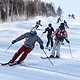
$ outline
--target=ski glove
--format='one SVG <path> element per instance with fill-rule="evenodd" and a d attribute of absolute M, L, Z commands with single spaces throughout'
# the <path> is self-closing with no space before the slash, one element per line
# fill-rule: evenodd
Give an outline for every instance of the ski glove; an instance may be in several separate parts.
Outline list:
<path fill-rule="evenodd" d="M 40 45 L 40 47 L 43 51 L 44 48 L 43 45 Z"/>
<path fill-rule="evenodd" d="M 54 36 L 54 32 L 51 36 L 52 39 Z"/>
<path fill-rule="evenodd" d="M 15 40 L 13 40 L 12 43 L 13 44 L 17 41 Z"/>
<path fill-rule="evenodd" d="M 46 31 L 42 32 L 45 33 L 46 33 Z"/>
<path fill-rule="evenodd" d="M 67 43 L 69 44 L 71 42 L 65 37 L 64 37 Z"/>
<path fill-rule="evenodd" d="M 70 42 L 71 41 L 67 41 L 68 45 Z"/>

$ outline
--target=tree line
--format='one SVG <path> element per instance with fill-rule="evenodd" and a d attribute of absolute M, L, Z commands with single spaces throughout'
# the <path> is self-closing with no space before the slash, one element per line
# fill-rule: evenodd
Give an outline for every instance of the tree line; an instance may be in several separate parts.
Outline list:
<path fill-rule="evenodd" d="M 27 20 L 36 16 L 48 16 L 46 17 L 53 16 L 53 17 L 56 16 L 61 16 L 62 14 L 62 8 L 61 10 L 60 5 L 57 10 L 55 10 L 54 5 L 51 3 L 44 3 L 43 1 L 37 0 L 0 0 L 0 21 L 4 22 L 10 20 L 11 21 L 15 20 L 19 20 L 23 19 Z"/>

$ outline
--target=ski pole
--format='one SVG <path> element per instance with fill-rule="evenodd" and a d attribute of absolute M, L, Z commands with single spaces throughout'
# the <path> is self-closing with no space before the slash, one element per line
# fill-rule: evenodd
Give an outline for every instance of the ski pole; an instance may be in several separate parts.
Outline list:
<path fill-rule="evenodd" d="M 72 54 L 70 45 L 69 44 L 70 55 L 71 53 L 71 58 L 73 58 Z"/>
<path fill-rule="evenodd" d="M 7 52 L 7 50 L 13 45 L 11 44 L 6 50 L 5 52 Z"/>
<path fill-rule="evenodd" d="M 45 51 L 44 52 L 44 48 L 43 51 L 50 62 L 50 63 L 54 66 L 50 59 L 47 55 Z"/>

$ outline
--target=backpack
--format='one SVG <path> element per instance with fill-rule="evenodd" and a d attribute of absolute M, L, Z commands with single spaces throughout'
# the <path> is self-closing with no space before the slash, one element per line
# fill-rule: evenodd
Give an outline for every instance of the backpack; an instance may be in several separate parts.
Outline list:
<path fill-rule="evenodd" d="M 60 40 L 60 41 L 64 39 L 65 33 L 65 29 L 61 30 L 59 28 L 56 34 L 56 39 Z"/>

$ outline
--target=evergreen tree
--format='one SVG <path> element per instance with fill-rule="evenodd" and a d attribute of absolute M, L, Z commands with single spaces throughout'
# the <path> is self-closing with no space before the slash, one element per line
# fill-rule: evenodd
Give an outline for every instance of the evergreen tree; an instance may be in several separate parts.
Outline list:
<path fill-rule="evenodd" d="M 57 15 L 60 16 L 62 15 L 62 10 L 60 6 L 59 6 L 57 10 Z"/>

